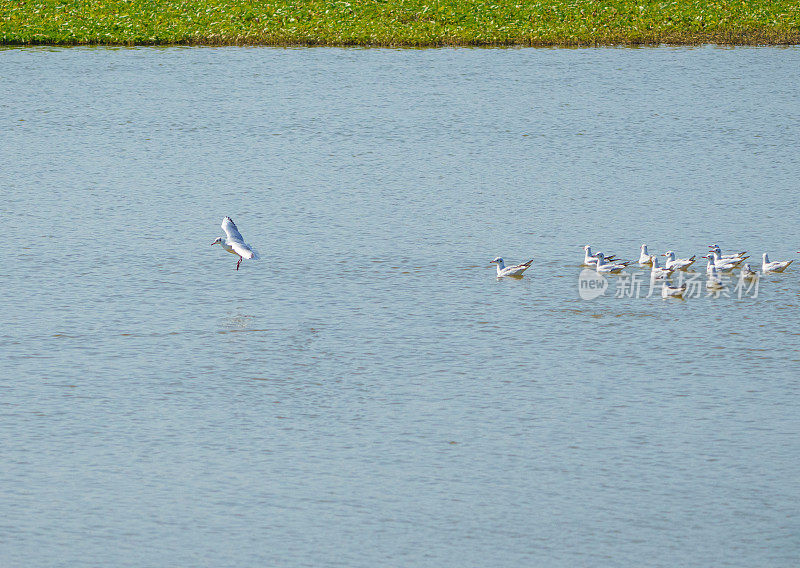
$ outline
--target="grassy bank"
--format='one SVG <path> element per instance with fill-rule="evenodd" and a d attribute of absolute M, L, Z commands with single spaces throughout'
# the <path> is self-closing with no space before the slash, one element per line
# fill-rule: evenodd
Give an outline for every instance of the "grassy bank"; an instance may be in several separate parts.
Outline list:
<path fill-rule="evenodd" d="M 347 0 L 268 0 L 255 2 L 247 0 L 0 0 L 0 43 L 8 45 L 48 44 L 53 45 L 99 44 L 132 45 L 204 44 L 209 45 L 314 45 L 423 46 L 464 45 L 548 45 L 735 44 L 800 44 L 800 0 L 736 0 L 682 1 L 616 0 L 602 2 L 551 0 Z"/>

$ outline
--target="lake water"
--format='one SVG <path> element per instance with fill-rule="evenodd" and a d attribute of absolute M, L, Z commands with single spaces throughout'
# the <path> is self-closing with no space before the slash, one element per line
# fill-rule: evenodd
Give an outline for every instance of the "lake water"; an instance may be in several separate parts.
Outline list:
<path fill-rule="evenodd" d="M 797 566 L 800 561 L 800 310 L 800 265 L 760 280 L 757 292 L 676 300 L 618 295 L 625 277 L 609 277 L 608 293 L 588 302 L 578 296 L 583 244 L 635 259 L 643 241 L 656 253 L 705 254 L 708 243 L 776 260 L 800 258 L 800 48 L 705 49 L 274 49 L 270 48 L 8 49 L 0 50 L 0 207 L 6 235 L 0 272 L 3 321 L 0 342 L 0 566 L 117 566 L 339 566 L 356 567 Z M 236 258 L 211 245 L 226 214 L 264 257 L 235 270 Z M 488 261 L 500 254 L 511 262 L 536 259 L 522 280 L 496 279 Z"/>

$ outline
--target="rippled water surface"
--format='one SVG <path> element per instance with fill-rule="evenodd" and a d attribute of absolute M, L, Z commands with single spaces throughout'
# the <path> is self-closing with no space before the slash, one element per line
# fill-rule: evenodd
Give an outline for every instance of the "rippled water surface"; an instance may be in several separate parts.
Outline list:
<path fill-rule="evenodd" d="M 659 296 L 614 298 L 615 277 L 606 295 L 587 302 L 577 295 L 583 244 L 634 258 L 642 241 L 658 253 L 704 254 L 708 243 L 778 259 L 800 258 L 800 49 L 391 50 L 389 49 L 9 49 L 0 51 L 0 205 L 6 236 L 2 249 L 0 355 L 0 566 L 475 566 L 796 566 L 800 563 L 798 381 L 800 357 L 800 265 L 761 280 L 757 295 L 664 301 Z M 226 214 L 264 257 L 235 271 L 236 258 L 211 245 Z M 510 261 L 536 260 L 523 280 L 497 280 L 488 261 L 500 254 Z"/>

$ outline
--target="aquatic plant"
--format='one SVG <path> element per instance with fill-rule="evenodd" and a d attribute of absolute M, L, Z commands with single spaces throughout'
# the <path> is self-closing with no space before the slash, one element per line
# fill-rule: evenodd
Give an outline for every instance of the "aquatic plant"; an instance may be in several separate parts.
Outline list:
<path fill-rule="evenodd" d="M 739 0 L 683 1 L 623 0 L 600 2 L 573 0 L 528 1 L 516 0 L 312 0 L 301 1 L 205 0 L 0 0 L 0 44 L 13 45 L 40 44 L 63 45 L 90 44 L 132 45 L 306 45 L 369 46 L 548 46 L 674 44 L 800 44 L 800 1 Z"/>

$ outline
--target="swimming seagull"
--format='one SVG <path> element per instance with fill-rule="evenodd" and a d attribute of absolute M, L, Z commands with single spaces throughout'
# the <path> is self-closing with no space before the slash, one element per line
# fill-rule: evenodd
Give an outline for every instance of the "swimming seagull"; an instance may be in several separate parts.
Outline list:
<path fill-rule="evenodd" d="M 708 259 L 708 263 L 707 268 L 708 279 L 706 282 L 706 288 L 711 289 L 719 289 L 724 288 L 724 284 L 718 274 L 716 265 L 713 257 L 703 257 Z"/>
<path fill-rule="evenodd" d="M 708 246 L 712 253 L 713 252 L 717 254 L 721 259 L 730 261 L 734 261 L 742 259 L 748 251 L 742 251 L 737 253 L 731 254 L 722 254 L 721 250 L 718 244 L 713 244 Z"/>
<path fill-rule="evenodd" d="M 222 237 L 218 237 L 211 245 L 220 244 L 224 250 L 230 253 L 238 255 L 239 259 L 236 266 L 236 270 L 238 270 L 242 259 L 250 259 L 257 260 L 260 258 L 257 252 L 249 245 L 245 243 L 243 238 L 236 226 L 230 217 L 226 216 L 223 220 L 221 226 L 227 236 L 224 241 Z"/>
<path fill-rule="evenodd" d="M 597 264 L 598 256 L 601 253 L 592 254 L 591 247 L 590 245 L 586 245 L 583 247 L 585 252 L 584 265 L 589 266 L 594 266 Z M 605 255 L 606 260 L 613 261 L 616 255 Z"/>
<path fill-rule="evenodd" d="M 682 298 L 687 288 L 687 283 L 684 282 L 681 286 L 673 286 L 669 281 L 665 281 L 662 286 L 662 290 L 661 294 L 662 298 L 675 297 Z"/>
<path fill-rule="evenodd" d="M 668 269 L 679 270 L 685 270 L 695 262 L 696 255 L 686 259 L 676 259 L 676 254 L 672 251 L 668 251 L 661 256 L 666 256 L 667 258 L 665 265 Z"/>
<path fill-rule="evenodd" d="M 742 278 L 747 279 L 751 279 L 757 277 L 757 272 L 752 269 L 750 264 L 746 262 L 742 268 L 740 273 Z"/>
<path fill-rule="evenodd" d="M 717 268 L 720 268 L 720 265 L 732 265 L 735 267 L 739 267 L 743 261 L 751 257 L 747 256 L 735 257 L 734 258 L 728 257 L 724 257 L 718 252 L 718 248 L 710 252 L 714 257 Z"/>
<path fill-rule="evenodd" d="M 707 267 L 707 272 L 711 272 L 711 268 L 712 266 L 721 272 L 729 272 L 735 269 L 744 259 L 737 261 L 730 262 L 732 261 L 720 259 L 716 253 L 710 253 L 709 255 L 702 257 L 708 259 L 709 263 Z"/>
<path fill-rule="evenodd" d="M 522 264 L 505 267 L 504 260 L 500 257 L 498 257 L 489 262 L 497 265 L 497 277 L 516 276 L 522 276 L 524 271 L 530 267 L 534 259 L 532 259 Z"/>
<path fill-rule="evenodd" d="M 638 261 L 640 265 L 652 265 L 652 257 L 648 253 L 648 249 L 646 244 L 642 244 L 641 249 L 640 256 Z"/>
<path fill-rule="evenodd" d="M 672 273 L 676 269 L 670 268 L 661 267 L 657 256 L 653 255 L 650 257 L 652 258 L 651 279 L 655 280 L 659 280 L 668 278 Z"/>
<path fill-rule="evenodd" d="M 770 262 L 766 251 L 762 256 L 763 260 L 762 265 L 762 270 L 764 273 L 773 272 L 783 272 L 794 260 L 784 261 L 778 261 Z"/>
<path fill-rule="evenodd" d="M 628 261 L 619 263 L 606 263 L 603 253 L 597 253 L 597 264 L 595 268 L 597 272 L 617 273 L 626 268 L 629 263 Z"/>

